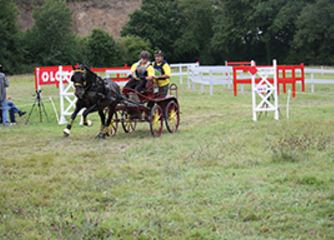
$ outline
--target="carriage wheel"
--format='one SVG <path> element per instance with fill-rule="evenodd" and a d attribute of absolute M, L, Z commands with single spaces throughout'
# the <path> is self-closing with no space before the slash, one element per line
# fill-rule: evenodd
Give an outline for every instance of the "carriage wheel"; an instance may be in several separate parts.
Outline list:
<path fill-rule="evenodd" d="M 136 120 L 132 120 L 129 113 L 125 110 L 123 111 L 122 112 L 122 117 L 121 124 L 122 122 L 122 127 L 125 133 L 131 133 L 136 130 L 137 121 Z"/>
<path fill-rule="evenodd" d="M 107 133 L 106 131 L 107 136 L 111 137 L 116 135 L 118 127 L 118 124 L 119 120 L 117 112 L 114 112 L 112 115 L 112 117 L 110 125 L 108 126 Z"/>
<path fill-rule="evenodd" d="M 156 104 L 153 107 L 150 114 L 150 126 L 151 134 L 155 137 L 157 137 L 161 136 L 163 128 L 163 112 L 160 106 Z"/>
<path fill-rule="evenodd" d="M 165 121 L 167 129 L 170 133 L 174 133 L 177 132 L 179 126 L 180 120 L 180 115 L 179 108 L 178 104 L 174 101 L 172 101 L 168 103 L 165 109 Z"/>

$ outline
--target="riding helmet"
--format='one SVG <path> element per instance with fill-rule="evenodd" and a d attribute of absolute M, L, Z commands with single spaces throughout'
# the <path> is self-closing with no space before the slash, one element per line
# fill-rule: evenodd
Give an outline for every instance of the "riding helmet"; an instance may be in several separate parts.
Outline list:
<path fill-rule="evenodd" d="M 150 53 L 149 52 L 144 50 L 144 52 L 143 50 L 140 54 L 140 58 L 142 59 L 146 59 L 149 60 L 150 58 Z"/>

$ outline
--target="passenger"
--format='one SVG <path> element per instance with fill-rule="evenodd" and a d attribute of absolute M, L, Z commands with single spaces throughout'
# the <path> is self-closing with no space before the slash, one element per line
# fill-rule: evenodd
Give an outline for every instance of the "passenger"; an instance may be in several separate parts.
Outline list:
<path fill-rule="evenodd" d="M 155 61 L 153 64 L 153 66 L 155 70 L 155 79 L 158 85 L 159 89 L 159 95 L 162 97 L 166 97 L 168 93 L 170 83 L 171 71 L 170 65 L 167 62 L 164 58 L 164 54 L 161 50 L 157 50 L 155 53 Z"/>
<path fill-rule="evenodd" d="M 131 70 L 131 77 L 130 81 L 126 84 L 125 88 L 133 89 L 141 93 L 145 91 L 145 86 L 146 88 L 147 81 L 152 81 L 154 78 L 154 70 L 151 64 L 150 60 L 150 56 L 149 52 L 145 51 L 142 51 L 140 55 L 140 60 L 132 65 Z"/>

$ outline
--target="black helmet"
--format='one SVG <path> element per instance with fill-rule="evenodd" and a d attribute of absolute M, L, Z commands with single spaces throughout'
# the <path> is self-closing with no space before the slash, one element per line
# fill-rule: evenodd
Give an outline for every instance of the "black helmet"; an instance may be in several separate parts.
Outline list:
<path fill-rule="evenodd" d="M 142 59 L 146 59 L 149 60 L 150 58 L 150 53 L 149 52 L 144 50 L 144 52 L 143 50 L 140 54 L 140 58 Z"/>
<path fill-rule="evenodd" d="M 164 53 L 160 50 L 156 50 L 155 52 L 155 56 L 159 56 L 163 57 L 164 55 Z"/>
<path fill-rule="evenodd" d="M 0 65 L 0 72 L 4 71 L 3 70 L 3 67 L 1 63 Z"/>

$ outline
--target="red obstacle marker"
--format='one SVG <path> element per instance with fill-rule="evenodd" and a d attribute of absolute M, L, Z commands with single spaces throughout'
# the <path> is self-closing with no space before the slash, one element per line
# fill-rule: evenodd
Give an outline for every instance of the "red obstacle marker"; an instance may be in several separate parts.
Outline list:
<path fill-rule="evenodd" d="M 49 66 L 47 67 L 36 67 L 34 71 L 35 79 L 35 90 L 39 89 L 42 85 L 54 85 L 59 86 L 59 82 L 62 77 L 64 78 L 63 80 L 65 83 L 69 81 L 72 74 L 72 66 L 62 66 L 62 71 L 63 77 L 60 73 L 60 69 L 59 66 Z M 123 70 L 131 70 L 129 69 L 131 68 L 126 65 L 122 67 L 118 67 L 96 68 L 92 68 L 91 70 L 99 73 L 104 72 L 108 70 L 122 71 Z M 111 79 L 116 82 L 127 82 L 129 79 L 127 75 L 117 74 L 116 77 L 112 77 Z"/>
<path fill-rule="evenodd" d="M 280 92 L 280 85 L 283 85 L 283 92 L 286 93 L 287 91 L 287 85 L 290 84 L 292 85 L 292 93 L 293 97 L 296 97 L 296 88 L 297 82 L 300 82 L 302 86 L 302 92 L 306 91 L 305 90 L 305 78 L 304 64 L 298 65 L 281 65 L 277 66 L 278 85 L 277 88 L 279 94 Z M 251 62 L 226 62 L 226 65 L 233 67 L 233 84 L 234 96 L 237 96 L 238 90 L 238 84 L 251 84 L 251 77 L 243 78 L 239 78 L 237 77 L 244 73 L 249 73 L 254 74 L 252 71 Z M 260 81 L 260 79 L 256 79 L 256 83 Z M 261 67 L 266 67 L 265 65 Z M 271 81 L 273 79 L 268 79 Z"/>
<path fill-rule="evenodd" d="M 237 96 L 237 85 L 240 84 L 251 84 L 251 78 L 247 79 L 239 79 L 237 78 L 238 74 L 238 72 L 244 72 L 242 73 L 249 72 L 249 68 L 252 64 L 252 61 L 226 61 L 224 65 L 233 67 L 233 86 L 234 96 Z"/>
<path fill-rule="evenodd" d="M 283 92 L 286 93 L 287 91 L 287 84 L 291 84 L 292 86 L 292 93 L 294 98 L 296 95 L 296 86 L 297 82 L 301 82 L 302 88 L 302 92 L 305 92 L 305 79 L 304 64 L 299 64 L 301 65 L 280 65 L 277 67 L 278 83 L 278 94 L 280 91 L 280 85 L 283 85 Z"/>

